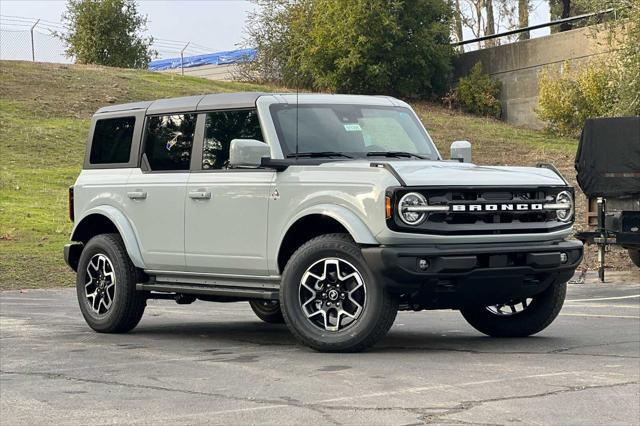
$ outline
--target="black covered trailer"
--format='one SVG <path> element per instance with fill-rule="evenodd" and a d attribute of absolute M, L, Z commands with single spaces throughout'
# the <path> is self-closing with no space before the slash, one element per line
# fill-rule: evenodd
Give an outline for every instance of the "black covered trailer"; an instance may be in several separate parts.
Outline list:
<path fill-rule="evenodd" d="M 586 243 L 598 244 L 600 265 L 599 273 L 600 279 L 604 281 L 604 260 L 606 245 L 616 244 L 628 249 L 630 257 L 636 265 L 640 267 L 640 117 L 618 117 L 590 119 L 586 121 L 581 136 L 575 162 L 578 183 L 588 199 L 588 205 L 597 205 L 597 226 L 595 231 L 579 232 L 576 237 Z"/>

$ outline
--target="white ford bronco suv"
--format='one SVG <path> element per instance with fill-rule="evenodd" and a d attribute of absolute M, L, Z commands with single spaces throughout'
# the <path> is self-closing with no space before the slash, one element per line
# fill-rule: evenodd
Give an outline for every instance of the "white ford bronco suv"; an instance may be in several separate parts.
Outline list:
<path fill-rule="evenodd" d="M 373 344 L 387 333 L 399 310 L 456 309 L 475 329 L 492 336 L 527 336 L 543 330 L 557 317 L 565 297 L 566 285 L 582 258 L 582 243 L 570 239 L 574 213 L 574 191 L 551 165 L 532 167 L 485 167 L 471 164 L 471 145 L 463 140 L 452 143 L 452 159 L 444 160 L 409 104 L 390 97 L 307 94 L 236 93 L 207 95 L 110 106 L 98 110 L 92 119 L 83 170 L 70 191 L 70 213 L 75 225 L 64 253 L 67 264 L 77 272 L 77 292 L 80 308 L 89 326 L 100 332 L 126 332 L 136 327 L 142 316 L 148 299 L 173 299 L 182 305 L 198 300 L 220 302 L 248 301 L 258 317 L 267 322 L 285 322 L 298 341 L 321 351 L 359 351 Z"/>

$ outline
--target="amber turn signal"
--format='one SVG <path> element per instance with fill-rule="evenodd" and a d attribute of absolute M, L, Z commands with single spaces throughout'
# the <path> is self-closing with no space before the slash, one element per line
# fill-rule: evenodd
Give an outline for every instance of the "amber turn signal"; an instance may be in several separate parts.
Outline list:
<path fill-rule="evenodd" d="M 386 196 L 385 199 L 385 205 L 386 219 L 390 219 L 391 217 L 391 198 L 388 196 Z"/>

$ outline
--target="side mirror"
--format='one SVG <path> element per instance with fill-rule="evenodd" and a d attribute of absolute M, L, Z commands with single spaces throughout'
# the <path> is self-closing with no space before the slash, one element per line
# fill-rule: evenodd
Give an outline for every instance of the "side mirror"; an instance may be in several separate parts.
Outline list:
<path fill-rule="evenodd" d="M 467 141 L 454 141 L 450 147 L 450 158 L 453 160 L 458 160 L 467 163 L 471 163 L 472 159 L 472 150 L 471 143 Z"/>
<path fill-rule="evenodd" d="M 246 167 L 252 167 L 256 168 L 261 166 L 262 157 L 270 157 L 270 149 L 267 143 L 252 139 L 235 139 L 231 141 L 229 153 L 229 168 Z"/>

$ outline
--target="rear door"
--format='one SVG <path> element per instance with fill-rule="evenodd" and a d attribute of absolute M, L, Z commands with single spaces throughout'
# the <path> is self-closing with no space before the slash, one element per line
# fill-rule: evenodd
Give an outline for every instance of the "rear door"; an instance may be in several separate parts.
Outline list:
<path fill-rule="evenodd" d="M 184 230 L 186 186 L 188 181 L 197 117 L 196 113 L 180 113 L 176 114 L 154 115 L 146 118 L 142 150 L 141 167 L 134 169 L 129 177 L 126 187 L 125 210 L 137 235 L 143 259 L 147 269 L 175 271 L 185 270 L 184 247 Z"/>
<path fill-rule="evenodd" d="M 186 266 L 188 271 L 219 274 L 263 276 L 267 274 L 266 246 L 267 234 L 268 200 L 275 175 L 274 171 L 262 169 L 229 169 L 227 165 L 231 140 L 240 138 L 263 140 L 262 133 L 255 109 L 238 109 L 202 113 L 199 120 L 204 123 L 202 144 L 198 143 L 193 169 L 188 182 L 185 210 L 185 238 Z"/>

